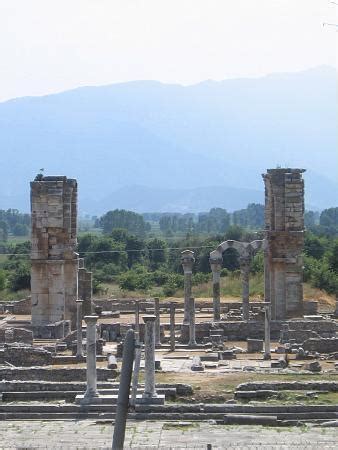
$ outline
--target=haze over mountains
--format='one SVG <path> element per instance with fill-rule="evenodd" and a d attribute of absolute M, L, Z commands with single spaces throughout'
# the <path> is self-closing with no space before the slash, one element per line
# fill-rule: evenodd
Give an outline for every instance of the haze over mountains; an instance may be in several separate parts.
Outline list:
<path fill-rule="evenodd" d="M 80 211 L 99 215 L 109 209 L 124 208 L 141 212 L 150 211 L 201 211 L 221 206 L 231 211 L 244 207 L 250 202 L 264 202 L 261 174 L 267 169 L 281 166 L 306 168 L 306 201 L 308 208 L 320 209 L 337 205 L 338 172 L 337 137 L 337 72 L 329 67 L 320 67 L 295 74 L 273 75 L 257 79 L 240 79 L 218 82 L 208 81 L 192 86 L 168 85 L 152 81 L 138 81 L 99 87 L 88 87 L 42 97 L 27 97 L 0 103 L 0 146 L 1 150 L 0 209 L 15 207 L 23 211 L 29 210 L 29 183 L 42 167 L 47 175 L 65 175 L 79 179 Z"/>

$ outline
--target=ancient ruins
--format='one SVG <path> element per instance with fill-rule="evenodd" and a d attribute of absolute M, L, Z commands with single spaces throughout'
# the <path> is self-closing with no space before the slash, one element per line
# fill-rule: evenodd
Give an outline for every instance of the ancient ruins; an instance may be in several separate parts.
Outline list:
<path fill-rule="evenodd" d="M 295 425 L 326 422 L 337 418 L 338 410 L 335 404 L 284 404 L 278 401 L 284 391 L 311 392 L 313 396 L 338 391 L 338 382 L 322 381 L 318 374 L 338 373 L 337 311 L 322 310 L 316 301 L 303 301 L 302 279 L 303 275 L 302 255 L 304 236 L 304 194 L 303 169 L 269 169 L 263 176 L 265 187 L 265 230 L 263 239 L 246 242 L 230 240 L 221 243 L 210 254 L 210 270 L 212 278 L 212 298 L 203 301 L 192 296 L 192 275 L 195 263 L 194 251 L 187 249 L 181 252 L 181 262 L 184 275 L 184 299 L 94 299 L 92 291 L 92 273 L 85 268 L 85 260 L 77 256 L 77 181 L 63 176 L 38 176 L 31 184 L 32 245 L 31 256 L 31 298 L 3 305 L 0 318 L 0 365 L 1 419 L 90 419 L 114 420 L 120 384 L 118 380 L 126 335 L 129 329 L 135 332 L 134 366 L 130 389 L 129 418 L 144 420 L 215 420 L 220 423 L 233 424 Z M 238 383 L 234 390 L 213 402 L 194 401 L 194 379 L 209 376 L 218 380 L 230 373 L 243 374 L 247 372 L 267 375 L 266 381 Z M 223 253 L 233 248 L 239 255 L 242 286 L 242 300 L 221 299 L 221 274 Z M 249 298 L 250 268 L 253 256 L 260 251 L 264 252 L 265 295 L 263 301 Z M 308 381 L 269 381 L 270 374 L 314 374 L 315 379 Z M 176 373 L 186 375 L 187 382 L 175 381 Z M 276 399 L 276 403 L 263 403 L 270 398 Z"/>

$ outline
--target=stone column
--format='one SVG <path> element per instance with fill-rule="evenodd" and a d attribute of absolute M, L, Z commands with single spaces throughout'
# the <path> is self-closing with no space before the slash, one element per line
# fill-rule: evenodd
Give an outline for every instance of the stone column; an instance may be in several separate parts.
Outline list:
<path fill-rule="evenodd" d="M 243 320 L 248 321 L 249 319 L 249 286 L 250 264 L 250 259 L 245 257 L 244 258 L 240 258 L 240 265 L 242 284 L 242 302 Z"/>
<path fill-rule="evenodd" d="M 271 307 L 270 303 L 265 303 L 265 331 L 264 352 L 264 358 L 265 360 L 269 360 L 271 359 L 270 340 L 270 334 L 271 314 Z"/>
<path fill-rule="evenodd" d="M 85 316 L 84 319 L 86 323 L 87 327 L 86 332 L 86 353 L 87 375 L 87 387 L 82 403 L 90 403 L 94 397 L 98 397 L 97 388 L 96 360 L 96 325 L 98 317 L 99 316 L 93 315 L 89 316 Z"/>
<path fill-rule="evenodd" d="M 188 345 L 189 347 L 193 347 L 197 345 L 195 338 L 195 299 L 191 296 L 189 303 L 189 341 Z"/>
<path fill-rule="evenodd" d="M 156 316 L 155 323 L 155 345 L 159 345 L 161 344 L 160 335 L 160 306 L 159 301 L 161 300 L 157 297 L 155 297 L 154 300 L 154 304 L 155 318 Z"/>
<path fill-rule="evenodd" d="M 184 250 L 181 254 L 181 261 L 184 273 L 184 318 L 183 323 L 189 323 L 189 300 L 191 296 L 192 290 L 192 270 L 195 260 L 194 256 L 194 252 L 190 250 Z"/>
<path fill-rule="evenodd" d="M 139 331 L 140 333 L 139 319 L 140 307 L 139 300 L 136 300 L 135 303 L 135 333 L 136 341 L 138 344 L 139 340 Z"/>
<path fill-rule="evenodd" d="M 155 323 L 156 317 L 153 315 L 142 316 L 145 324 L 145 337 L 144 341 L 145 357 L 145 376 L 144 383 L 145 385 L 144 389 L 143 398 L 146 398 L 150 399 L 157 396 L 155 388 Z"/>
<path fill-rule="evenodd" d="M 211 254 L 209 260 L 212 272 L 213 280 L 213 321 L 220 321 L 220 276 L 222 268 L 222 256 L 218 253 L 215 257 Z"/>
<path fill-rule="evenodd" d="M 77 301 L 76 299 L 77 313 L 77 351 L 76 356 L 79 358 L 83 357 L 82 335 L 82 305 L 83 301 L 79 299 Z"/>
<path fill-rule="evenodd" d="M 170 305 L 170 348 L 171 352 L 174 352 L 175 350 L 175 310 L 176 306 L 174 302 L 171 302 Z"/>

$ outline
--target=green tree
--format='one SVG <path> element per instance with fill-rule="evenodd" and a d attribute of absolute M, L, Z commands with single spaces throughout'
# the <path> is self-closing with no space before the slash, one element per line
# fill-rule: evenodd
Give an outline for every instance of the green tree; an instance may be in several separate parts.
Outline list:
<path fill-rule="evenodd" d="M 150 267 L 153 270 L 155 270 L 166 263 L 167 261 L 167 245 L 165 241 L 161 239 L 157 238 L 154 238 L 147 242 L 148 255 L 149 259 Z"/>

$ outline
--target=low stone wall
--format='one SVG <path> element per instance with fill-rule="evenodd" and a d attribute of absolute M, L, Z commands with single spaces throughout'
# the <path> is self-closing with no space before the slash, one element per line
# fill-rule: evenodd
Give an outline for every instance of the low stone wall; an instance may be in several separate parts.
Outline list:
<path fill-rule="evenodd" d="M 18 342 L 22 343 L 31 344 L 33 343 L 33 335 L 32 331 L 20 328 L 13 328 L 10 327 L 6 328 L 0 328 L 0 343 L 9 343 Z"/>
<path fill-rule="evenodd" d="M 53 354 L 50 352 L 42 348 L 25 345 L 17 344 L 4 344 L 2 348 L 0 348 L 0 364 L 4 364 L 8 363 L 17 366 L 21 366 L 48 365 L 52 364 L 53 360 Z"/>
<path fill-rule="evenodd" d="M 333 353 L 338 352 L 338 338 L 312 338 L 308 339 L 303 342 L 302 346 L 304 350 L 309 351 L 321 353 Z"/>
<path fill-rule="evenodd" d="M 74 381 L 85 382 L 86 380 L 86 368 L 51 368 L 35 367 L 13 368 L 9 367 L 7 368 L 0 368 L 0 380 L 6 380 L 10 381 L 13 380 L 24 381 L 28 380 L 32 381 L 37 380 L 45 381 L 62 382 Z M 97 368 L 97 381 L 107 381 L 110 379 L 116 378 L 118 374 L 118 370 L 103 368 Z"/>
<path fill-rule="evenodd" d="M 294 330 L 294 334 L 297 338 L 298 342 L 302 342 L 306 340 L 312 332 L 316 333 L 320 336 L 325 337 L 332 337 L 336 335 L 337 325 L 333 320 L 322 320 L 318 321 L 304 320 L 296 321 L 271 321 L 271 340 L 279 340 L 281 327 L 284 322 L 289 325 L 290 333 Z M 224 337 L 230 341 L 243 341 L 249 338 L 256 339 L 264 339 L 264 321 L 251 321 L 247 322 L 241 321 L 222 321 L 216 323 L 217 328 L 223 329 Z M 212 328 L 212 322 L 202 322 L 196 324 L 196 342 L 201 343 L 204 337 L 208 337 Z M 181 341 L 186 344 L 189 339 L 189 325 L 181 325 Z"/>
<path fill-rule="evenodd" d="M 31 297 L 29 296 L 26 298 L 21 300 L 4 303 L 0 303 L 0 313 L 5 313 L 3 312 L 8 311 L 12 314 L 23 315 L 27 315 L 31 314 Z"/>
<path fill-rule="evenodd" d="M 288 382 L 283 381 L 281 382 L 275 381 L 273 382 L 251 382 L 243 383 L 237 386 L 236 390 L 241 391 L 274 390 L 272 391 L 291 390 L 300 390 L 319 391 L 323 391 L 338 392 L 338 382 L 332 381 L 333 382 L 323 381 L 296 381 Z"/>

